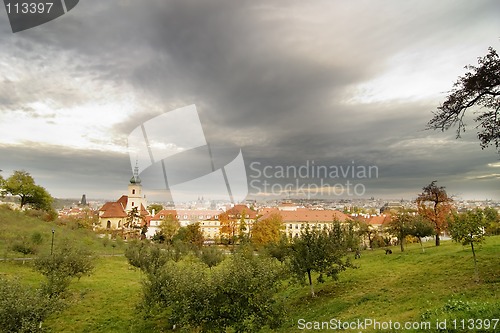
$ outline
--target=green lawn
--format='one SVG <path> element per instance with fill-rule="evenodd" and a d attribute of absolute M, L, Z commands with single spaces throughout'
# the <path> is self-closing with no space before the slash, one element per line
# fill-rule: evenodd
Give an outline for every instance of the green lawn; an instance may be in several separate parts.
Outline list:
<path fill-rule="evenodd" d="M 412 245 L 402 254 L 397 247 L 392 248 L 393 255 L 385 255 L 382 250 L 363 251 L 361 259 L 354 261 L 360 268 L 349 270 L 341 274 L 338 282 L 328 282 L 317 286 L 319 298 L 311 299 L 308 293 L 308 288 L 287 287 L 283 294 L 287 297 L 289 313 L 289 323 L 282 328 L 281 332 L 303 332 L 298 327 L 298 322 L 301 318 L 308 322 L 316 321 L 321 322 L 336 319 L 343 321 L 349 321 L 372 319 L 382 322 L 395 321 L 431 321 L 434 325 L 436 320 L 449 319 L 472 319 L 500 318 L 500 237 L 488 237 L 486 243 L 478 252 L 479 267 L 481 282 L 475 284 L 471 249 L 449 241 L 445 242 L 439 247 L 435 247 L 428 243 L 423 254 L 418 245 Z M 495 330 L 500 332 L 500 322 Z M 373 331 L 368 329 L 362 332 Z"/>

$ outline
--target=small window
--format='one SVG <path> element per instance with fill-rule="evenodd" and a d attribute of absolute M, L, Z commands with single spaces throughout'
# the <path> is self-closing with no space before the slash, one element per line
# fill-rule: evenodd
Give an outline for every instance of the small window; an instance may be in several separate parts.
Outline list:
<path fill-rule="evenodd" d="M 135 191 L 137 190 L 133 189 L 132 192 L 132 194 L 135 194 Z"/>

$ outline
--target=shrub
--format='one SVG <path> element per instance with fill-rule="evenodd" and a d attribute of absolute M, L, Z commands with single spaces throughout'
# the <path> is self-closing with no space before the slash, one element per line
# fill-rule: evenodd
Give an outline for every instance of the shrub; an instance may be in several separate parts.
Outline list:
<path fill-rule="evenodd" d="M 65 244 L 51 255 L 47 254 L 39 257 L 34 261 L 34 269 L 47 277 L 47 282 L 41 287 L 52 297 L 58 295 L 66 290 L 70 282 L 71 278 L 76 277 L 79 279 L 86 274 L 90 274 L 94 267 L 93 259 L 88 251 L 70 246 L 69 244 Z"/>
<path fill-rule="evenodd" d="M 186 256 L 177 262 L 170 260 L 153 274 L 147 273 L 147 279 L 144 283 L 144 297 L 143 308 L 151 314 L 160 313 L 167 317 L 169 328 L 175 326 L 182 330 L 202 332 L 254 332 L 267 325 L 272 328 L 280 326 L 284 317 L 284 309 L 282 304 L 276 296 L 281 279 L 281 266 L 277 260 L 266 257 L 256 256 L 251 253 L 245 254 L 235 254 L 210 270 L 197 258 L 191 255 Z"/>
<path fill-rule="evenodd" d="M 50 298 L 40 290 L 36 290 L 23 286 L 16 281 L 10 281 L 0 277 L 0 331 L 5 332 L 42 332 L 41 323 L 53 312 L 59 309 L 61 304 L 58 299 Z"/>

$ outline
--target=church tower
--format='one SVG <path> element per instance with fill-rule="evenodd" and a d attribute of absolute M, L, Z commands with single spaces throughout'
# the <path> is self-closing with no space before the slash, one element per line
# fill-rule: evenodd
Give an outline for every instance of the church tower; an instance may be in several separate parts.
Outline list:
<path fill-rule="evenodd" d="M 141 211 L 141 204 L 146 210 L 147 205 L 146 198 L 142 194 L 142 189 L 141 180 L 138 174 L 138 165 L 134 169 L 134 173 L 132 178 L 130 179 L 130 183 L 128 186 L 128 198 L 125 210 L 128 214 L 134 207 L 137 207 L 139 212 Z"/>

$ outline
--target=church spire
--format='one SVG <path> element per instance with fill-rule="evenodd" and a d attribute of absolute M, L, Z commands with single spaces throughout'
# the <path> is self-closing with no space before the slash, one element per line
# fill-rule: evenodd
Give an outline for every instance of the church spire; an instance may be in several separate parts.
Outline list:
<path fill-rule="evenodd" d="M 136 165 L 134 169 L 133 177 L 130 179 L 130 183 L 133 184 L 139 184 L 141 183 L 141 179 L 139 177 L 139 171 L 138 162 L 136 159 Z"/>

